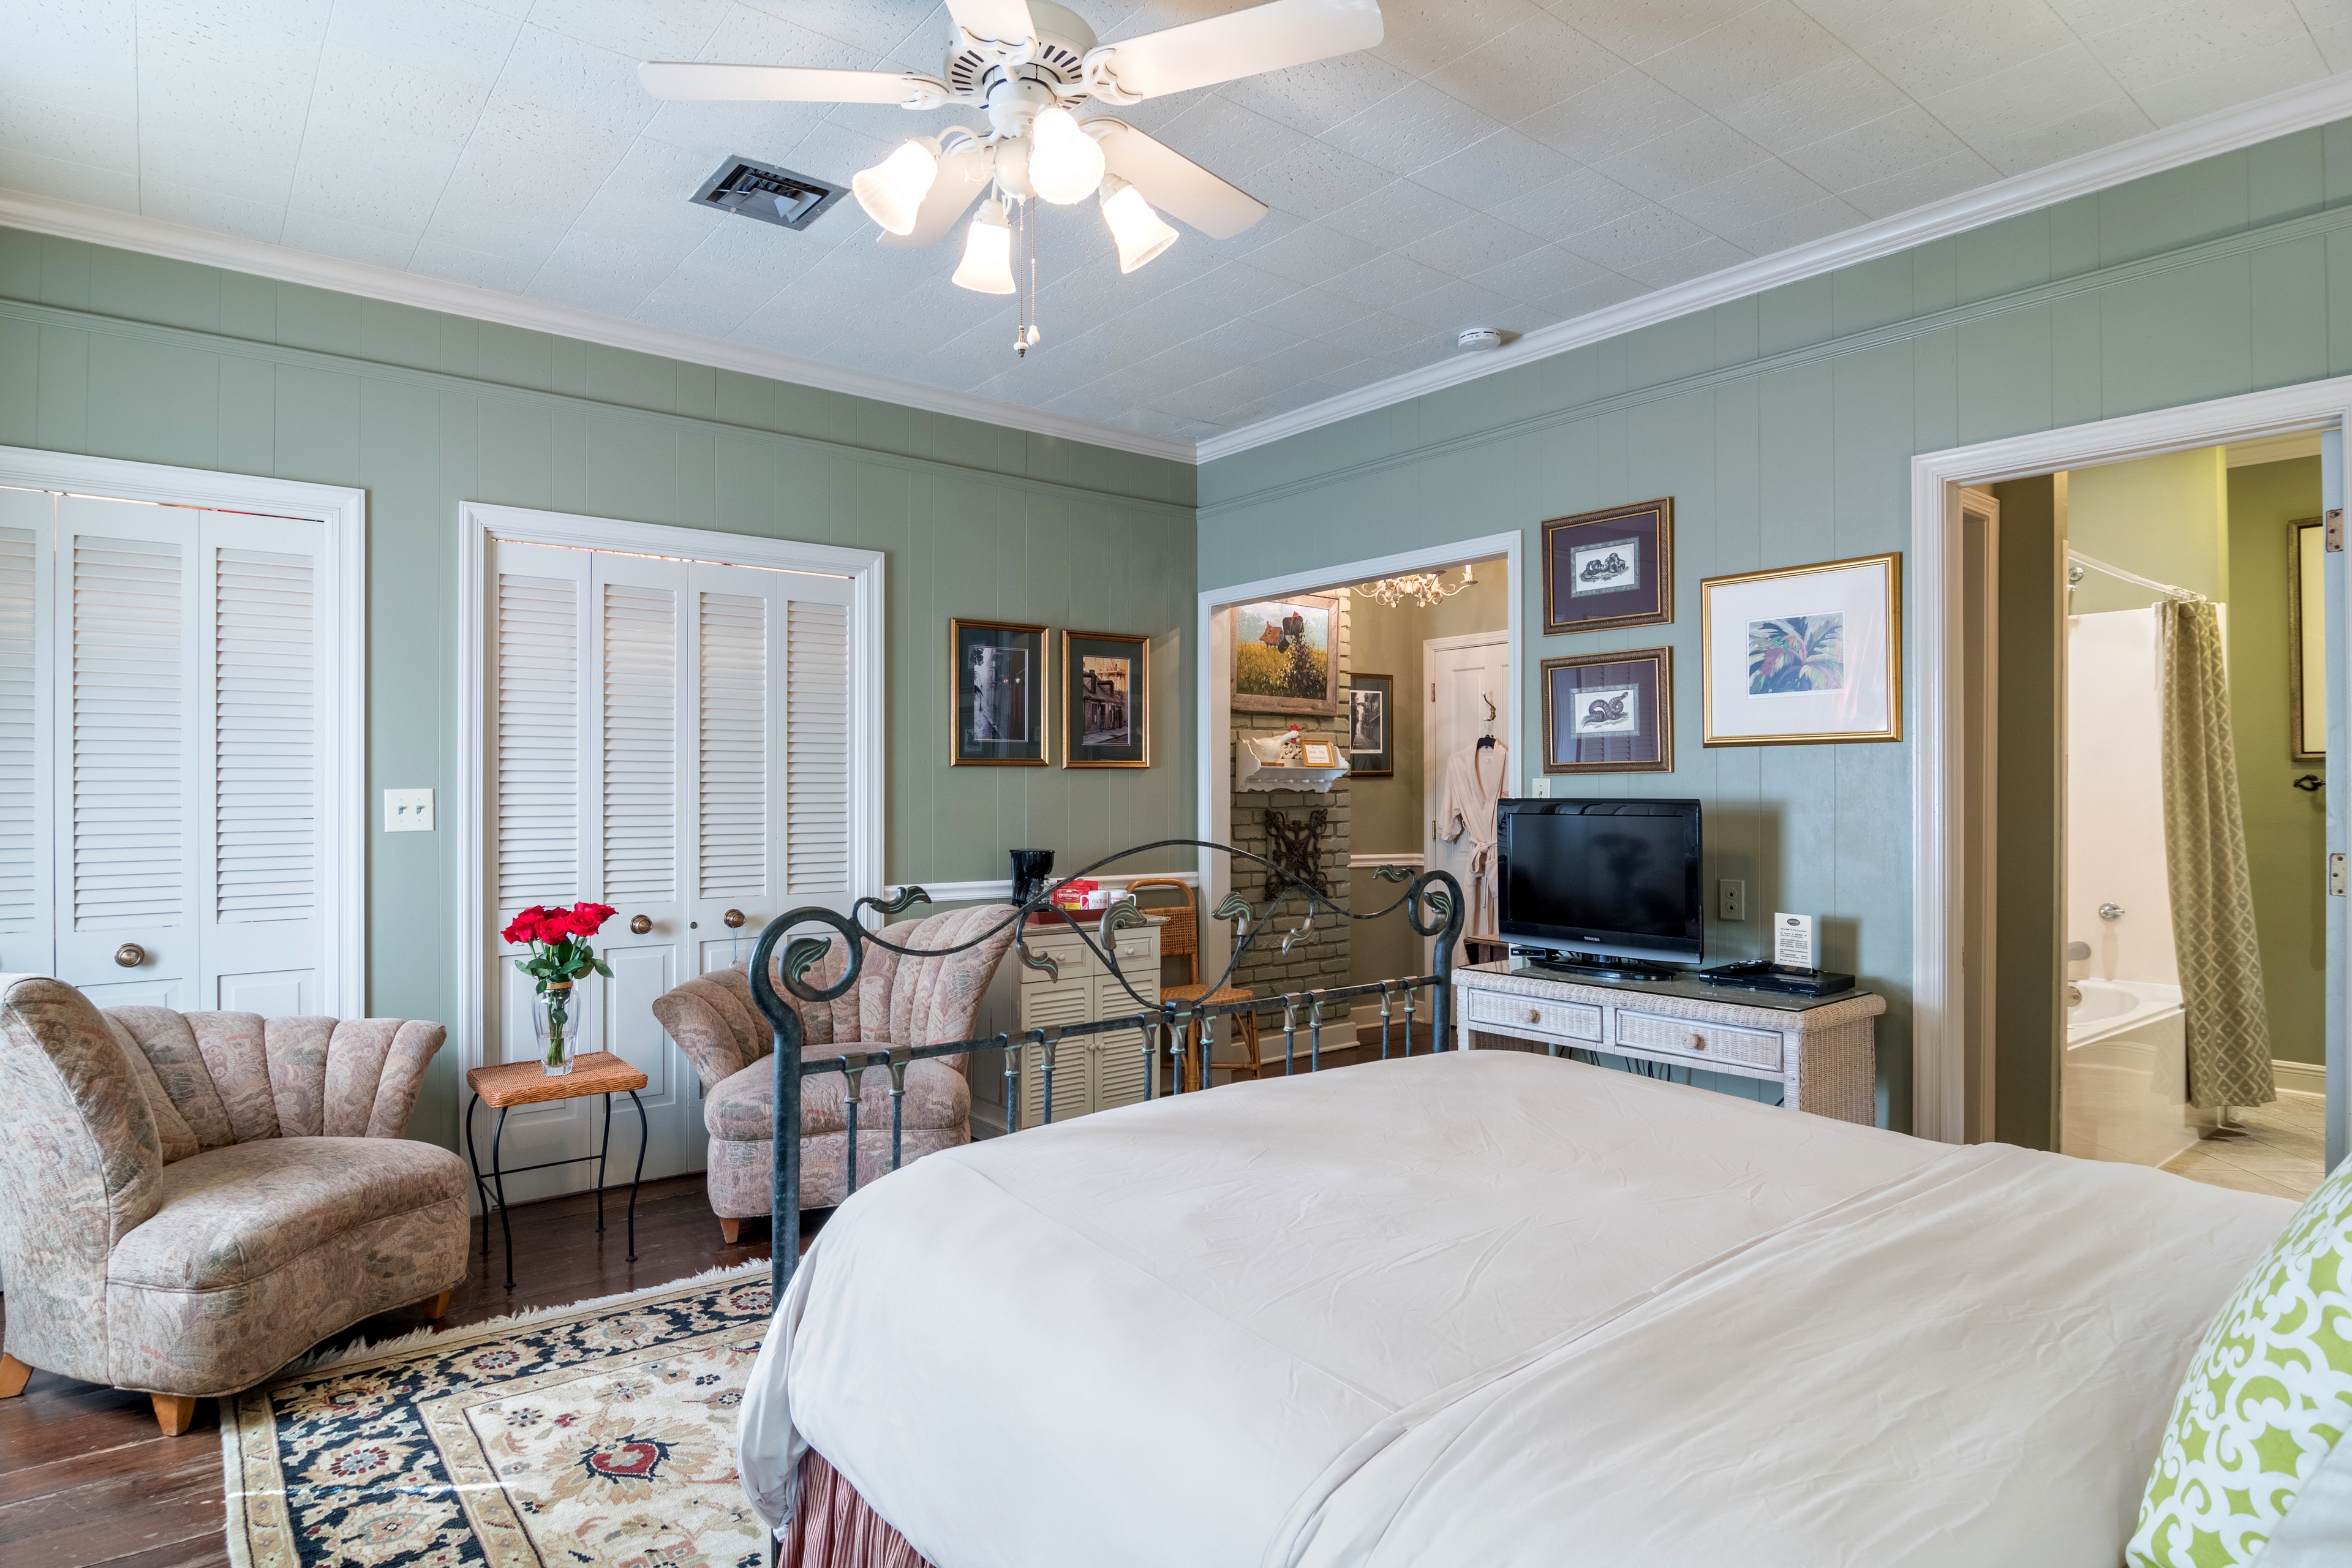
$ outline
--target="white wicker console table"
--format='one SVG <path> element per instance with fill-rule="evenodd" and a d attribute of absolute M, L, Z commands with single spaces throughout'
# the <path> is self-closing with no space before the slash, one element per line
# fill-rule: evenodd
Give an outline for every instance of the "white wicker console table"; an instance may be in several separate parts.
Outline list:
<path fill-rule="evenodd" d="M 1455 971 L 1457 1045 L 1465 1049 L 1477 1045 L 1479 1037 L 1502 1037 L 1517 1048 L 1543 1047 L 1554 1056 L 1580 1049 L 1781 1083 L 1787 1107 L 1866 1125 L 1874 1121 L 1874 1020 L 1887 1006 L 1883 996 L 1859 990 L 1816 999 L 1704 985 L 1696 982 L 1613 982 L 1558 978 L 1521 963 L 1469 965 Z"/>

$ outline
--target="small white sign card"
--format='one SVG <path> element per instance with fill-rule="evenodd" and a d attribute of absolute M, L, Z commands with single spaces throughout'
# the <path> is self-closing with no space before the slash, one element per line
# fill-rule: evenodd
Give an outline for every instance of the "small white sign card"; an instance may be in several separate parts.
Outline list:
<path fill-rule="evenodd" d="M 1773 919 L 1775 943 L 1774 960 L 1779 965 L 1808 970 L 1814 969 L 1814 917 L 1776 911 Z"/>

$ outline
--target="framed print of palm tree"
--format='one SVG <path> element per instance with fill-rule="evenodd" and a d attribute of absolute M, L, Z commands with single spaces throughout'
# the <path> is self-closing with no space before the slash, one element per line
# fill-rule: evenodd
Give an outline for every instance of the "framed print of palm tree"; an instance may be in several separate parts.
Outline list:
<path fill-rule="evenodd" d="M 1899 740 L 1901 736 L 1900 555 L 1893 553 L 1706 579 L 1702 584 L 1702 740 L 1708 746 Z"/>

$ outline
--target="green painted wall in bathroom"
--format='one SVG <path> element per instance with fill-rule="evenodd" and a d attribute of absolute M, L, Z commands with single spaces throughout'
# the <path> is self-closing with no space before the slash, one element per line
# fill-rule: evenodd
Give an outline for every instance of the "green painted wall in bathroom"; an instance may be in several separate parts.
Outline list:
<path fill-rule="evenodd" d="M 2325 764 L 2293 761 L 2290 722 L 2287 526 L 2321 513 L 2320 460 L 2309 457 L 2234 468 L 2228 473 L 2231 598 L 2228 617 L 2230 701 L 2273 1055 L 2276 1059 L 2317 1064 L 2324 1062 L 2326 962 L 2325 796 L 2292 787 L 2296 776 L 2326 773 Z"/>
<path fill-rule="evenodd" d="M 1666 494 L 1677 500 L 1677 620 L 1674 626 L 1528 641 L 1522 704 L 1537 700 L 1536 665 L 1550 654 L 1672 643 L 1678 680 L 1676 773 L 1590 780 L 1596 791 L 1685 791 L 1707 802 L 1707 878 L 1745 877 L 1753 910 L 1816 913 L 1828 963 L 1856 971 L 1892 1004 L 1879 1031 L 1881 1121 L 1910 1125 L 1911 760 L 1907 743 L 1704 749 L 1698 741 L 1698 582 L 1716 574 L 1906 549 L 1911 455 L 2339 374 L 2352 369 L 2352 132 L 2341 122 L 2204 161 L 1481 378 L 1208 463 L 1200 475 L 1199 582 L 1210 587 L 1517 528 L 1533 562 L 1540 519 Z M 1759 952 L 1764 926 L 1708 923 L 1710 959 Z M 1518 585 L 1521 613 L 1538 626 L 1539 573 Z"/>
<path fill-rule="evenodd" d="M 1010 846 L 1052 845 L 1075 863 L 1112 847 L 1192 831 L 1193 470 L 1188 466 L 723 371 L 183 263 L 0 228 L 0 444 L 362 487 L 369 496 L 366 785 L 455 789 L 457 506 L 467 499 L 887 551 L 887 875 L 892 880 L 1002 879 Z M 956 615 L 1153 634 L 1154 766 L 1145 771 L 947 767 L 948 620 Z M 456 1005 L 457 847 L 448 836 L 370 837 L 366 895 L 370 1010 L 452 1022 Z M 447 1144 L 457 1130 L 457 1050 L 438 1058 L 412 1130 Z"/>
<path fill-rule="evenodd" d="M 2226 602 L 2231 593 L 2225 449 L 2215 447 L 2072 471 L 2068 476 L 2066 537 L 2070 547 L 2124 569 Z M 2158 593 L 2090 570 L 2071 597 L 2071 613 L 2080 615 L 2140 608 L 2155 604 Z"/>

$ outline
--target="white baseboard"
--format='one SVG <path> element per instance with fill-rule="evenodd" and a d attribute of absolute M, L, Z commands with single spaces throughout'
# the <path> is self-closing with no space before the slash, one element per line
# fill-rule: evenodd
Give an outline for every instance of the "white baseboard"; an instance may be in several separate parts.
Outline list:
<path fill-rule="evenodd" d="M 2284 1091 L 2325 1095 L 2326 1089 L 2325 1065 L 2273 1059 L 2275 1086 Z"/>

